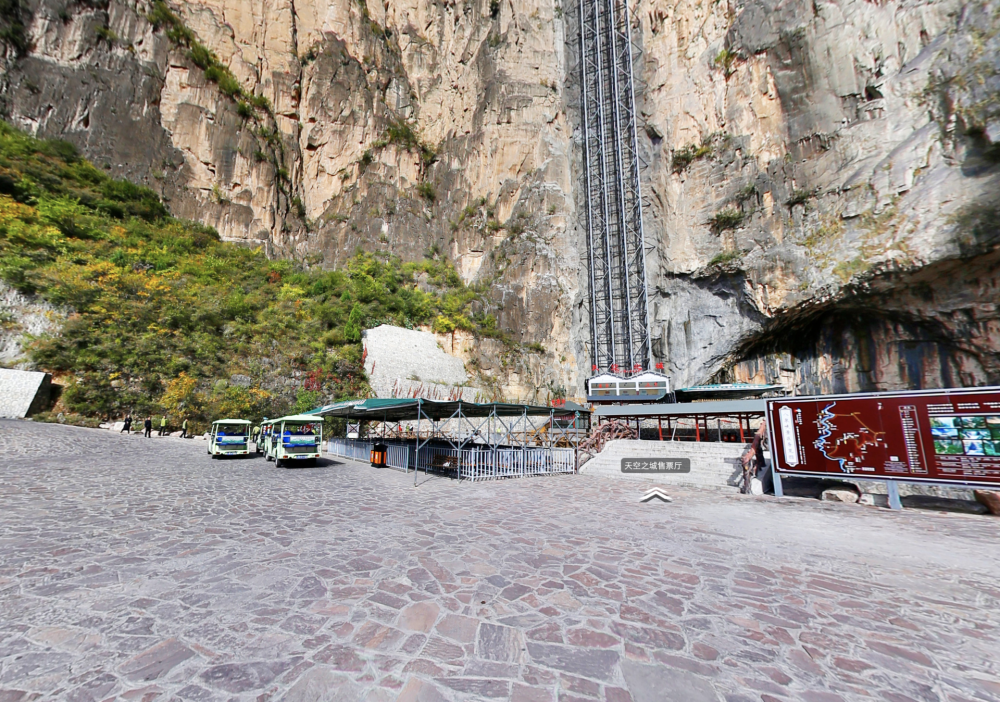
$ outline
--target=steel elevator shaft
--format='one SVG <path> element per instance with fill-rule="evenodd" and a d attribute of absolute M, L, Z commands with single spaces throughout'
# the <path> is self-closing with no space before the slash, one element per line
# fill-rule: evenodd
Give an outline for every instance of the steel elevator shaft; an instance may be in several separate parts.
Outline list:
<path fill-rule="evenodd" d="M 627 0 L 580 0 L 581 97 L 584 146 L 585 205 L 589 250 L 593 363 L 595 369 L 618 371 L 648 369 L 651 361 L 642 219 L 632 66 L 632 50 Z"/>

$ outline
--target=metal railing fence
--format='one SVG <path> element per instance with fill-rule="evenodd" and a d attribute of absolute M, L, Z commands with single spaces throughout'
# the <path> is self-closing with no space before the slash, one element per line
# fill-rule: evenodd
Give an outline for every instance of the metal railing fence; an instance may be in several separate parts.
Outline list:
<path fill-rule="evenodd" d="M 406 471 L 410 469 L 453 474 L 461 480 L 477 481 L 542 475 L 576 473 L 576 459 L 574 449 L 562 448 L 519 448 L 479 446 L 471 449 L 459 449 L 437 446 L 423 446 L 417 452 L 412 445 L 394 442 L 384 441 L 387 448 L 386 462 L 388 467 Z M 368 462 L 374 442 L 335 438 L 328 441 L 328 453 L 335 456 Z"/>
<path fill-rule="evenodd" d="M 336 456 L 359 461 L 369 461 L 372 447 L 372 443 L 368 441 L 361 441 L 349 439 L 335 439 L 329 439 L 328 446 L 328 453 Z"/>
<path fill-rule="evenodd" d="M 410 466 L 410 446 L 387 444 L 386 465 L 390 467 L 407 471 Z"/>

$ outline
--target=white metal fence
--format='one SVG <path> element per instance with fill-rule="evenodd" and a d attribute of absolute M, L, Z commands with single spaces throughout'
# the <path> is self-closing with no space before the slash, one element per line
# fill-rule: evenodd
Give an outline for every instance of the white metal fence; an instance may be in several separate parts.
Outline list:
<path fill-rule="evenodd" d="M 413 469 L 437 472 L 455 473 L 460 479 L 473 481 L 555 474 L 572 473 L 576 471 L 575 450 L 565 448 L 492 448 L 485 446 L 462 450 L 437 446 L 424 446 L 417 452 L 414 446 L 386 442 L 386 466 L 405 471 Z M 329 439 L 328 451 L 331 455 L 362 461 L 369 461 L 373 442 L 347 439 Z"/>
<path fill-rule="evenodd" d="M 386 464 L 390 467 L 403 470 L 408 471 L 410 464 L 410 455 L 411 451 L 409 446 L 395 445 L 387 445 Z"/>
<path fill-rule="evenodd" d="M 330 439 L 328 445 L 328 453 L 335 456 L 347 458 L 360 461 L 369 461 L 372 443 L 367 441 L 362 441 L 347 439 Z"/>

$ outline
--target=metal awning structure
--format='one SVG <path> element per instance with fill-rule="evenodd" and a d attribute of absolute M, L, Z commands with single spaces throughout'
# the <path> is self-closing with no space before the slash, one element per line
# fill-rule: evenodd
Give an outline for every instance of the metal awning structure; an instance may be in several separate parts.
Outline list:
<path fill-rule="evenodd" d="M 375 398 L 363 400 L 352 400 L 328 405 L 312 410 L 306 414 L 344 418 L 355 421 L 416 421 L 421 418 L 439 421 L 457 417 L 471 418 L 544 416 L 574 414 L 570 409 L 522 404 L 502 403 L 477 403 L 461 401 L 440 401 L 410 398 L 389 399 Z"/>
<path fill-rule="evenodd" d="M 704 385 L 678 389 L 675 392 L 678 400 L 685 402 L 700 400 L 711 400 L 715 401 L 754 398 L 769 393 L 781 392 L 785 389 L 782 385 L 772 384 L 728 383 L 722 384 Z"/>
<path fill-rule="evenodd" d="M 701 441 L 702 435 L 709 436 L 709 420 L 716 420 L 720 438 L 722 434 L 721 420 L 735 420 L 739 425 L 739 436 L 741 441 L 745 440 L 751 421 L 765 415 L 767 401 L 762 399 L 749 400 L 732 400 L 712 402 L 626 405 L 604 405 L 595 409 L 594 418 L 598 422 L 616 419 L 628 422 L 635 421 L 637 430 L 642 420 L 656 420 L 659 431 L 659 439 L 663 440 L 663 421 L 666 420 L 668 435 L 674 436 L 673 423 L 677 420 L 694 420 L 695 441 Z"/>
<path fill-rule="evenodd" d="M 599 418 L 626 417 L 703 417 L 707 416 L 714 417 L 734 416 L 744 414 L 764 415 L 766 408 L 766 400 L 750 399 L 752 400 L 733 400 L 713 402 L 625 405 L 606 405 L 595 409 L 594 416 Z"/>
<path fill-rule="evenodd" d="M 459 477 L 478 478 L 575 471 L 575 446 L 589 431 L 590 411 L 522 404 L 427 400 L 420 398 L 374 398 L 335 403 L 314 409 L 307 415 L 331 417 L 374 425 L 373 439 L 382 444 L 395 441 L 388 453 L 406 452 L 405 467 L 413 466 L 416 480 L 416 469 L 457 468 Z M 513 460 L 520 467 L 513 473 L 506 470 Z M 344 444 L 344 451 L 352 450 L 347 441 L 333 440 Z M 535 423 L 531 418 L 542 418 Z"/>

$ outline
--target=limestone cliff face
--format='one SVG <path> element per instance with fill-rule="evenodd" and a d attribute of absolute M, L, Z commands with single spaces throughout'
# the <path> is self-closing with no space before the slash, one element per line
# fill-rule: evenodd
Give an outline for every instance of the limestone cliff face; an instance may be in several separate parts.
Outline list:
<path fill-rule="evenodd" d="M 213 224 L 224 238 L 266 248 L 269 255 L 295 257 L 310 265 L 334 267 L 360 247 L 417 259 L 429 254 L 448 256 L 466 279 L 491 285 L 499 323 L 523 343 L 544 342 L 546 354 L 512 354 L 488 347 L 479 366 L 513 395 L 539 400 L 577 380 L 573 340 L 583 335 L 570 320 L 581 277 L 576 240 L 566 234 L 572 220 L 572 129 L 564 108 L 564 23 L 553 0 L 529 5 L 486 0 L 454 3 L 336 0 L 332 2 L 213 0 L 171 2 L 169 7 L 235 77 L 246 94 L 266 97 L 272 113 L 251 118 L 195 65 L 186 51 L 149 22 L 153 3 L 105 0 L 66 4 L 58 0 L 31 0 L 21 7 L 32 48 L 20 57 L 8 47 L 3 100 L 9 118 L 38 135 L 69 139 L 109 172 L 148 184 L 163 194 L 173 214 Z"/>
<path fill-rule="evenodd" d="M 651 308 L 658 351 L 679 384 L 716 378 L 781 382 L 804 393 L 999 383 L 996 244 L 1000 241 L 998 151 L 993 142 L 1000 138 L 999 15 L 995 4 L 954 2 L 779 2 L 756 0 L 744 4 L 644 1 L 637 6 L 643 42 L 644 111 L 650 156 L 648 231 L 656 246 L 650 261 Z"/>
<path fill-rule="evenodd" d="M 9 118 L 39 135 L 70 139 L 99 165 L 160 190 L 174 214 L 213 224 L 223 236 L 316 266 L 336 266 L 359 247 L 416 259 L 432 252 L 451 258 L 466 279 L 488 283 L 499 322 L 535 353 L 479 345 L 474 365 L 511 395 L 540 401 L 554 391 L 578 395 L 590 367 L 585 240 L 577 214 L 581 202 L 575 5 L 552 0 L 468 0 L 464 2 L 417 0 L 183 0 L 168 5 L 250 94 L 268 98 L 269 114 L 250 118 L 148 16 L 154 5 L 130 0 L 20 0 L 30 48 L 7 47 L 1 99 Z M 751 0 L 744 3 L 641 0 L 634 6 L 643 171 L 651 317 L 655 354 L 680 386 L 716 378 L 777 380 L 805 392 L 1000 382 L 996 267 L 998 168 L 998 14 L 985 2 Z"/>

